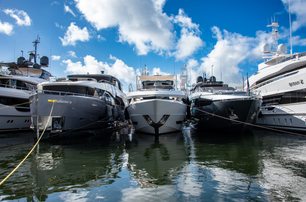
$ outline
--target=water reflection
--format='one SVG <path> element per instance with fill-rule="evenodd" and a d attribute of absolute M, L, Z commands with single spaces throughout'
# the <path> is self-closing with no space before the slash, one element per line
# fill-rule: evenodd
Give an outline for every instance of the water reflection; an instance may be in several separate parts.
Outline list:
<path fill-rule="evenodd" d="M 81 144 L 60 145 L 43 143 L 23 165 L 5 184 L 0 187 L 0 200 L 43 201 L 172 201 L 228 201 L 245 201 L 301 201 L 306 200 L 306 137 L 296 137 L 262 131 L 255 131 L 238 135 L 225 133 L 221 134 L 200 133 L 195 134 L 187 126 L 182 133 L 162 135 L 158 142 L 152 136 L 137 134 L 131 138 L 118 135 L 108 136 L 107 140 L 81 141 Z M 34 141 L 24 135 L 22 141 L 14 136 L 0 137 L 0 176 L 2 180 L 25 155 L 29 151 Z"/>
<path fill-rule="evenodd" d="M 35 152 L 32 156 L 4 185 L 1 190 L 2 198 L 9 199 L 27 198 L 27 200 L 46 200 L 51 193 L 70 191 L 66 194 L 72 193 L 74 197 L 81 197 L 85 193 L 81 191 L 83 188 L 100 186 L 110 184 L 117 178 L 123 163 L 122 155 L 123 151 L 122 147 L 117 147 L 103 146 L 97 144 L 65 145 L 67 146 L 58 145 L 40 144 L 39 148 Z M 23 157 L 31 145 L 24 145 L 24 150 L 20 153 L 21 147 L 10 149 L 10 158 L 8 164 L 12 165 L 9 170 Z M 1 172 L 1 178 L 3 178 L 7 172 Z M 2 167 L 5 160 L 1 159 Z M 64 197 L 63 194 L 58 197 Z"/>
<path fill-rule="evenodd" d="M 252 134 L 246 134 L 208 133 L 201 134 L 197 134 L 193 137 L 194 141 L 190 141 L 190 150 L 194 150 L 194 166 L 197 171 L 196 175 L 197 182 L 202 186 L 200 198 L 214 200 L 225 200 L 229 198 L 232 200 L 265 200 L 264 192 L 256 180 L 257 176 L 260 171 L 260 164 L 258 152 L 254 138 Z M 194 196 L 188 196 L 184 195 L 188 199 L 196 197 Z"/>
<path fill-rule="evenodd" d="M 136 138 L 137 138 L 137 144 L 131 145 L 127 150 L 129 157 L 129 168 L 141 187 L 150 187 L 156 185 L 164 185 L 172 183 L 172 177 L 175 176 L 178 171 L 182 166 L 184 162 L 187 158 L 184 146 L 184 143 L 181 132 L 177 134 L 172 134 L 159 136 L 159 140 L 155 140 L 154 136 L 150 136 L 143 134 L 138 134 Z"/>
<path fill-rule="evenodd" d="M 306 188 L 305 190 L 306 182 L 306 137 L 284 136 L 284 134 L 277 134 L 270 132 L 256 131 L 256 137 L 260 143 L 261 147 L 260 152 L 261 156 L 262 168 L 260 182 L 263 188 L 265 188 L 270 199 L 276 200 L 295 201 L 306 201 Z"/>

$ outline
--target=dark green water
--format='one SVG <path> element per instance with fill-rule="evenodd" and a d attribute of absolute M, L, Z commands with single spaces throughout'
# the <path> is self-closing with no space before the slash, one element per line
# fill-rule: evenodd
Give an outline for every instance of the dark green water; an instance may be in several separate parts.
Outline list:
<path fill-rule="evenodd" d="M 154 137 L 145 135 L 135 135 L 132 143 L 125 144 L 113 141 L 106 143 L 101 140 L 85 141 L 81 144 L 59 145 L 42 143 L 23 165 L 5 184 L 0 187 L 0 200 L 7 201 L 131 201 L 270 201 L 306 201 L 306 137 L 296 137 L 263 131 L 253 131 L 253 133 L 240 135 L 224 134 L 193 134 L 187 129 L 181 134 L 172 134 L 161 136 L 158 142 L 154 141 Z M 15 135 L 8 134 L 0 138 L 0 177 L 2 180 L 26 154 L 33 144 L 31 134 L 23 134 Z"/>

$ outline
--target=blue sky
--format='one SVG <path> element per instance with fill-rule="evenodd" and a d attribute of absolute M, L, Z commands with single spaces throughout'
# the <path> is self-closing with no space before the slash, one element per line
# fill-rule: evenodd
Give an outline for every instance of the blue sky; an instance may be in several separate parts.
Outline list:
<path fill-rule="evenodd" d="M 289 26 L 288 15 L 288 0 L 230 0 L 112 0 L 74 0 L 70 1 L 50 0 L 0 0 L 0 61 L 15 61 L 23 49 L 24 53 L 33 49 L 32 42 L 39 34 L 41 41 L 39 48 L 39 54 L 50 56 L 51 64 L 48 71 L 59 78 L 72 73 L 97 73 L 103 70 L 107 73 L 117 76 L 127 88 L 129 83 L 134 83 L 136 74 L 146 65 L 152 73 L 180 73 L 182 67 L 186 66 L 192 82 L 200 74 L 204 72 L 208 75 L 215 74 L 220 80 L 221 74 L 223 80 L 233 85 L 240 85 L 242 75 L 255 73 L 258 65 L 262 60 L 261 46 L 265 43 L 271 41 L 270 29 L 265 26 L 275 18 L 279 23 L 279 42 L 288 45 Z M 306 51 L 306 0 L 291 0 L 291 14 L 292 20 L 294 52 Z"/>

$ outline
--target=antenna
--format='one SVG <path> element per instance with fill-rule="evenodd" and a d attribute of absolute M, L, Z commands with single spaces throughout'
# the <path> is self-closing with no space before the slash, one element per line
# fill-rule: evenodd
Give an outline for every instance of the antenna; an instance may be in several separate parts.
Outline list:
<path fill-rule="evenodd" d="M 245 86 L 244 85 L 245 80 L 244 82 L 244 77 L 242 73 L 242 88 L 244 91 Z"/>
<path fill-rule="evenodd" d="M 293 52 L 292 45 L 292 29 L 291 14 L 291 5 L 290 7 L 291 3 L 291 0 L 288 1 L 288 6 L 289 20 L 290 35 L 290 52 L 291 56 Z"/>
<path fill-rule="evenodd" d="M 213 76 L 213 69 L 214 65 L 211 65 L 211 76 Z"/>
<path fill-rule="evenodd" d="M 247 75 L 247 92 L 250 97 L 250 90 L 249 81 L 248 72 Z"/>
<path fill-rule="evenodd" d="M 273 46 L 274 51 L 276 51 L 278 43 L 278 29 L 279 25 L 277 21 L 276 23 L 275 19 L 274 21 L 272 21 L 270 25 L 267 25 L 267 27 L 271 27 L 272 29 L 273 42 L 274 48 Z"/>
<path fill-rule="evenodd" d="M 35 44 L 34 45 L 34 64 L 38 63 L 36 62 L 37 56 L 37 49 L 39 42 L 40 44 L 40 39 L 39 35 L 37 35 L 37 39 L 31 43 Z"/>

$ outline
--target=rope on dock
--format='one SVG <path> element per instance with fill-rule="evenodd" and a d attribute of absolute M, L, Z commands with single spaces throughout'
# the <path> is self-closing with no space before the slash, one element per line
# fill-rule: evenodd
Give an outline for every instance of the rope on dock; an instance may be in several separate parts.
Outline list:
<path fill-rule="evenodd" d="M 49 121 L 50 121 L 52 112 L 53 112 L 54 102 L 53 102 L 50 112 L 46 125 L 42 133 L 32 148 L 28 153 L 14 169 L 2 180 L 1 179 L 0 186 L 5 183 L 8 179 L 8 178 L 12 176 L 25 161 L 30 155 L 34 150 L 39 143 L 45 132 L 47 128 Z M 38 127 L 38 126 L 39 125 L 35 126 Z"/>
<path fill-rule="evenodd" d="M 293 132 L 285 130 L 278 129 L 270 127 L 260 125 L 246 122 L 241 121 L 233 119 L 232 119 L 222 116 L 212 113 L 206 111 L 201 109 L 196 108 L 196 110 L 203 112 L 209 115 L 217 117 L 223 119 L 235 122 L 246 125 L 251 126 L 257 128 L 268 130 L 276 132 L 286 133 L 292 135 L 305 137 L 305 135 L 300 133 Z"/>

